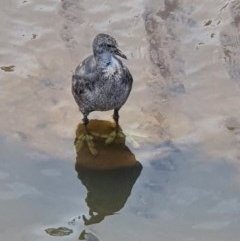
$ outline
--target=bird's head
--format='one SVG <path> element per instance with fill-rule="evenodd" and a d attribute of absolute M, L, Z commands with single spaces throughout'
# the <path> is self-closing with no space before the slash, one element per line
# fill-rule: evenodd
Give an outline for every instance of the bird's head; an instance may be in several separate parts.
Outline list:
<path fill-rule="evenodd" d="M 118 47 L 118 45 L 115 39 L 109 35 L 107 34 L 99 33 L 95 38 L 92 45 L 93 49 L 94 56 L 96 56 L 103 53 L 107 53 L 108 52 L 112 54 L 117 55 L 125 59 L 127 59 L 127 58 Z"/>

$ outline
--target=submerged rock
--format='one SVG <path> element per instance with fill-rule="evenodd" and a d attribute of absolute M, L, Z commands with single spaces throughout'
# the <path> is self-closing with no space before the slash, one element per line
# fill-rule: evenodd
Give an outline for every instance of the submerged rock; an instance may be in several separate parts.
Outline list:
<path fill-rule="evenodd" d="M 56 228 L 51 228 L 45 229 L 45 232 L 50 235 L 53 236 L 64 236 L 69 235 L 74 232 L 72 231 L 74 230 L 64 227 L 60 227 Z"/>

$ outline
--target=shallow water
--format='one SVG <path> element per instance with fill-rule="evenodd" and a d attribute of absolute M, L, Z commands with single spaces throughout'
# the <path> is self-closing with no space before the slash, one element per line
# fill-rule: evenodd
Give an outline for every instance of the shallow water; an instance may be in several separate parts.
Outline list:
<path fill-rule="evenodd" d="M 240 219 L 240 147 L 240 64 L 239 54 L 240 50 L 240 5 L 238 1 L 211 1 L 167 0 L 159 2 L 151 0 L 133 1 L 113 1 L 43 0 L 1 0 L 0 75 L 0 149 L 1 153 L 0 166 L 0 240 L 105 240 L 180 240 L 193 241 L 238 240 L 240 233 L 238 226 Z M 73 99 L 70 89 L 71 76 L 77 64 L 91 52 L 91 41 L 98 32 L 107 32 L 114 36 L 129 60 L 125 61 L 134 76 L 134 86 L 129 99 L 120 112 L 120 122 L 127 139 L 121 147 L 109 146 L 105 154 L 114 157 L 113 163 L 122 158 L 121 164 L 129 162 L 136 163 L 133 167 L 116 171 L 90 171 L 81 168 L 81 160 L 88 160 L 87 152 L 76 155 L 74 147 L 75 132 L 82 118 Z M 111 112 L 97 113 L 90 114 L 90 119 L 111 120 Z M 104 164 L 100 157 L 96 157 L 92 163 Z"/>

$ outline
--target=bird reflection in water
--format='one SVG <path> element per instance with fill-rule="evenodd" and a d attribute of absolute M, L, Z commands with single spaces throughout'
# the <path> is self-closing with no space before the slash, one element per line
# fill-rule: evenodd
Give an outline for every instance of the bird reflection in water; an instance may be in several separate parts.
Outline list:
<path fill-rule="evenodd" d="M 131 193 L 133 186 L 140 174 L 143 166 L 136 160 L 135 156 L 125 144 L 125 138 L 120 141 L 118 140 L 114 141 L 111 145 L 106 145 L 104 138 L 98 137 L 95 142 L 95 145 L 98 150 L 98 155 L 94 156 L 89 152 L 88 147 L 82 147 L 80 151 L 77 154 L 75 167 L 78 174 L 78 177 L 87 190 L 87 195 L 85 200 L 89 210 L 88 216 L 82 215 L 82 218 L 86 226 L 99 223 L 107 216 L 113 215 L 122 209 Z M 98 128 L 102 131 L 107 131 L 111 132 L 112 123 L 107 121 L 93 120 L 89 123 L 89 127 Z M 77 129 L 76 135 L 80 135 L 84 127 L 80 124 Z M 80 234 L 80 239 L 84 239 L 86 232 L 85 230 Z"/>
<path fill-rule="evenodd" d="M 128 167 L 115 170 L 89 170 L 80 168 L 78 171 L 78 177 L 86 188 L 88 192 L 85 200 L 89 209 L 89 215 L 88 219 L 84 214 L 83 216 L 84 224 L 89 225 L 101 222 L 106 216 L 112 215 L 116 213 L 122 209 L 131 193 L 132 188 L 136 180 L 140 174 L 142 168 L 140 164 L 133 167 Z"/>

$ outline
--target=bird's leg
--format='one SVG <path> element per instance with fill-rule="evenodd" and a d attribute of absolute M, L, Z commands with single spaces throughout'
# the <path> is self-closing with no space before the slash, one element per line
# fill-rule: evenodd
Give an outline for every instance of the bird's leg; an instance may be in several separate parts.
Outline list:
<path fill-rule="evenodd" d="M 119 123 L 118 122 L 119 118 L 119 114 L 117 109 L 114 109 L 113 118 L 116 124 L 116 127 L 119 128 Z"/>
<path fill-rule="evenodd" d="M 119 126 L 119 116 L 118 109 L 114 109 L 113 118 L 115 122 L 116 126 L 115 125 L 115 130 L 109 134 L 105 142 L 107 143 L 105 144 L 108 144 L 112 142 L 118 137 L 123 138 L 125 137 L 124 133 L 122 131 Z"/>
<path fill-rule="evenodd" d="M 91 153 L 91 154 L 96 155 L 97 153 L 97 152 L 94 146 L 93 137 L 89 132 L 87 126 L 89 122 L 87 115 L 88 114 L 84 114 L 84 118 L 82 119 L 84 124 L 85 130 L 83 134 L 79 136 L 75 142 L 75 147 L 77 152 L 82 148 L 84 140 L 85 142 L 86 140 L 86 142 L 88 146 L 88 148 Z"/>

